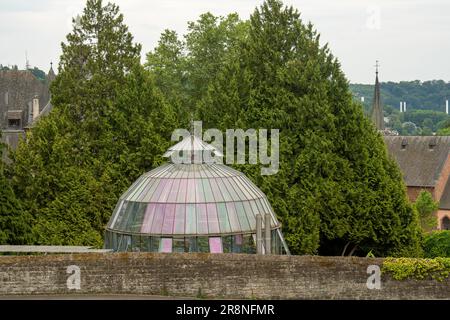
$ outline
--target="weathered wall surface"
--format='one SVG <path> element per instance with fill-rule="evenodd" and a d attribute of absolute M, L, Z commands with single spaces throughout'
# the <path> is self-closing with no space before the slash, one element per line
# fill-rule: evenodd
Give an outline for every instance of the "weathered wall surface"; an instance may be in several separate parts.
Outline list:
<path fill-rule="evenodd" d="M 297 256 L 265 256 L 233 254 L 178 254 L 142 253 L 118 253 L 98 254 L 87 254 L 32 256 L 0 256 L 0 295 L 23 294 L 63 294 L 67 293 L 92 294 L 145 294 L 164 295 L 221 298 L 326 299 L 450 299 L 450 279 L 440 283 L 432 279 L 418 281 L 414 280 L 398 281 L 390 279 L 388 275 L 381 275 L 381 289 L 368 289 L 366 284 L 369 276 L 367 270 L 369 265 L 382 265 L 382 259 L 337 257 Z M 73 265 L 78 266 L 80 271 L 80 289 L 74 289 L 74 274 L 68 273 L 68 267 Z"/>

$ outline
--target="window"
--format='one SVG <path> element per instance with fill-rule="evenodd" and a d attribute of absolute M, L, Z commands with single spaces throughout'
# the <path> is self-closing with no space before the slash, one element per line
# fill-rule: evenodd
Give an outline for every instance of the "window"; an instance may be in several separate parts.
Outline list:
<path fill-rule="evenodd" d="M 449 217 L 444 217 L 442 220 L 441 229 L 444 230 L 450 230 L 450 221 Z"/>
<path fill-rule="evenodd" d="M 11 127 L 20 127 L 20 119 L 8 119 L 8 126 Z"/>

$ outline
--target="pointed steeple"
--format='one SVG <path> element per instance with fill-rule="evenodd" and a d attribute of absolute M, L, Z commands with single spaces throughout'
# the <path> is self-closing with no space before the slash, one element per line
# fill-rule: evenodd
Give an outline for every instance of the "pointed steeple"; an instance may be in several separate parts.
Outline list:
<path fill-rule="evenodd" d="M 379 65 L 377 59 L 376 64 L 376 74 L 375 85 L 373 102 L 371 114 L 371 118 L 373 122 L 378 130 L 383 130 L 385 129 L 384 122 L 383 107 L 382 109 L 380 94 L 380 86 L 378 78 L 378 69 Z"/>
<path fill-rule="evenodd" d="M 53 64 L 54 63 L 50 62 L 50 69 L 47 75 L 48 82 L 50 83 L 54 80 L 56 76 L 53 69 Z"/>

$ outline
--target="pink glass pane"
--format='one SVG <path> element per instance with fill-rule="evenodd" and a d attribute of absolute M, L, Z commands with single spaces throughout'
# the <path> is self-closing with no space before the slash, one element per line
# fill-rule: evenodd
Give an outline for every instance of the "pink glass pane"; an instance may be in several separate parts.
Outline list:
<path fill-rule="evenodd" d="M 165 209 L 164 220 L 162 230 L 162 234 L 172 234 L 173 232 L 174 223 L 175 215 L 175 204 L 166 204 Z"/>
<path fill-rule="evenodd" d="M 216 204 L 207 204 L 206 206 L 207 212 L 207 216 L 209 233 L 220 233 L 219 224 L 217 213 Z"/>
<path fill-rule="evenodd" d="M 187 179 L 181 179 L 180 185 L 177 198 L 177 203 L 185 203 L 186 201 L 187 183 Z"/>
<path fill-rule="evenodd" d="M 207 234 L 208 232 L 208 221 L 206 211 L 206 204 L 197 204 L 196 206 L 196 210 L 197 216 L 198 222 L 197 220 L 198 226 L 197 233 L 200 234 Z"/>
<path fill-rule="evenodd" d="M 162 238 L 160 242 L 160 246 L 159 251 L 164 253 L 168 253 L 172 252 L 172 239 L 170 238 Z"/>
<path fill-rule="evenodd" d="M 164 218 L 164 210 L 165 204 L 156 204 L 155 212 L 153 221 L 151 229 L 151 233 L 157 234 L 161 233 L 162 226 Z"/>
<path fill-rule="evenodd" d="M 184 234 L 185 232 L 185 209 L 186 205 L 184 204 L 178 204 L 176 205 L 175 214 L 174 233 L 179 234 Z"/>
<path fill-rule="evenodd" d="M 147 207 L 144 218 L 144 220 L 141 227 L 141 233 L 149 233 L 151 229 L 151 223 L 152 225 L 155 209 L 155 204 L 151 204 L 150 202 Z"/>
<path fill-rule="evenodd" d="M 195 208 L 195 204 L 187 204 L 186 207 L 186 229 L 185 233 L 188 234 L 195 234 L 197 231 L 197 220 Z"/>
<path fill-rule="evenodd" d="M 209 239 L 210 253 L 223 253 L 222 242 L 220 237 L 210 237 Z"/>

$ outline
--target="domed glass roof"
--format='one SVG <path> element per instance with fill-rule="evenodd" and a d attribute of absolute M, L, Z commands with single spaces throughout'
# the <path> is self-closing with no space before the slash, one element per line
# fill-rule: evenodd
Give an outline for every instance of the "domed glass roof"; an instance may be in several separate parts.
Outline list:
<path fill-rule="evenodd" d="M 218 164 L 175 164 L 169 163 L 153 170 L 143 175 L 122 195 L 110 221 L 108 229 L 126 232 L 162 235 L 198 235 L 251 233 L 256 230 L 256 214 L 260 214 L 264 217 L 266 213 L 271 213 L 271 228 L 276 228 L 280 226 L 270 205 L 265 196 L 244 174 L 224 165 Z"/>
<path fill-rule="evenodd" d="M 172 252 L 239 252 L 254 253 L 258 246 L 258 234 L 262 234 L 260 226 L 264 224 L 267 251 L 264 247 L 260 250 L 275 253 L 289 252 L 281 233 L 281 227 L 264 193 L 242 173 L 222 164 L 205 162 L 205 159 L 213 160 L 223 156 L 221 152 L 191 134 L 169 150 L 163 155 L 177 161 L 170 162 L 142 175 L 120 198 L 107 226 L 105 236 L 105 247 L 119 251 L 126 250 Z M 257 217 L 261 218 L 261 223 L 257 229 Z M 205 152 L 209 152 L 209 156 L 203 157 Z"/>

